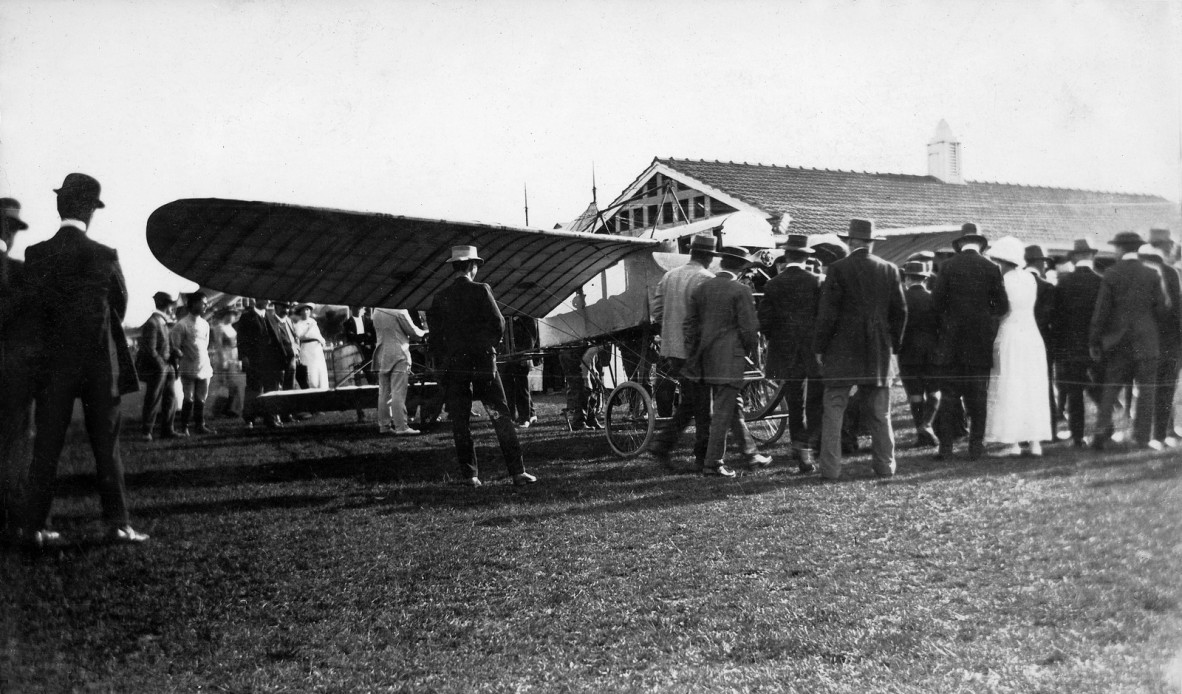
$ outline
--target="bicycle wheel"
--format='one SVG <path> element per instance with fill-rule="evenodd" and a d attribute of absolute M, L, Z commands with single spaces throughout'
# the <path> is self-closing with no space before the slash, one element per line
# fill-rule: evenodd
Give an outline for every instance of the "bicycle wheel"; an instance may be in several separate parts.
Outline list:
<path fill-rule="evenodd" d="M 633 381 L 627 381 L 614 388 L 607 400 L 605 418 L 605 431 L 609 445 L 616 454 L 625 458 L 636 456 L 645 449 L 654 431 L 656 418 L 651 398 L 643 387 Z"/>
<path fill-rule="evenodd" d="M 742 391 L 744 408 L 743 415 L 752 436 L 760 448 L 769 446 L 781 439 L 787 428 L 787 418 L 783 416 L 786 412 L 779 388 L 773 382 L 764 379 L 746 383 Z"/>

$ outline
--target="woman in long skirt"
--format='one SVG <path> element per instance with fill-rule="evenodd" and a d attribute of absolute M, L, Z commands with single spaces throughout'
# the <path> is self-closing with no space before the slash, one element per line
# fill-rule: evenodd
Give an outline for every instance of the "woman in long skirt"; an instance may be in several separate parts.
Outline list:
<path fill-rule="evenodd" d="M 316 320 L 312 315 L 313 309 L 312 304 L 304 303 L 297 307 L 299 319 L 292 324 L 299 344 L 300 362 L 307 370 L 307 388 L 311 390 L 325 390 L 329 388 L 327 365 L 324 350 L 325 342 Z"/>
<path fill-rule="evenodd" d="M 1037 284 L 1031 273 L 1021 269 L 1025 247 L 1016 237 L 1008 236 L 997 241 L 988 251 L 989 256 L 1001 266 L 1010 309 L 1001 322 L 994 344 L 993 365 L 989 382 L 985 440 L 1009 445 L 1003 454 L 1012 456 L 1021 454 L 1021 444 L 1029 444 L 1030 454 L 1039 457 L 1042 453 L 1040 441 L 1052 439 L 1052 428 L 1047 404 L 1048 380 L 1046 365 L 1046 349 L 1034 317 Z"/>

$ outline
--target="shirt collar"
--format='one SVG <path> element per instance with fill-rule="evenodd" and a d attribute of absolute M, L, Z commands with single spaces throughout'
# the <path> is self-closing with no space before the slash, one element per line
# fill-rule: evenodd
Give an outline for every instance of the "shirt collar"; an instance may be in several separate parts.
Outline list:
<path fill-rule="evenodd" d="M 807 271 L 808 269 L 805 263 L 801 262 L 789 262 L 784 265 L 784 270 L 787 270 L 789 268 L 799 268 Z"/>
<path fill-rule="evenodd" d="M 714 275 L 717 277 L 724 277 L 732 280 L 737 278 L 737 274 L 727 270 L 720 270 Z"/>
<path fill-rule="evenodd" d="M 73 218 L 66 218 L 61 220 L 61 227 L 73 227 L 83 232 L 87 231 L 88 227 L 87 223 Z"/>
<path fill-rule="evenodd" d="M 1134 251 L 1125 254 L 1121 256 L 1121 260 L 1138 260 L 1139 256 L 1138 252 Z"/>
<path fill-rule="evenodd" d="M 1090 269 L 1094 269 L 1094 260 L 1090 259 L 1082 259 L 1075 262 L 1075 267 L 1080 268 L 1085 267 Z"/>

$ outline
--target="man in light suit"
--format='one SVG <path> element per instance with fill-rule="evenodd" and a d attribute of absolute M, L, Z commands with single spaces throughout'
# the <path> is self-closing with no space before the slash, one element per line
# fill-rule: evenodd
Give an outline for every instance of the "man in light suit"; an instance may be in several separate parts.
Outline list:
<path fill-rule="evenodd" d="M 488 284 L 474 282 L 482 262 L 474 246 L 454 246 L 451 250 L 452 283 L 435 295 L 428 313 L 428 322 L 433 340 L 432 348 L 438 352 L 446 380 L 446 397 L 463 485 L 481 487 L 475 447 L 470 430 L 472 400 L 475 396 L 482 401 L 496 433 L 505 462 L 515 485 L 536 483 L 536 478 L 525 471 L 515 426 L 509 414 L 504 391 L 496 366 L 496 347 L 502 339 L 506 324 Z"/>
<path fill-rule="evenodd" d="M 850 255 L 831 266 L 822 291 L 813 347 L 825 382 L 820 469 L 824 479 L 837 480 L 841 473 L 841 424 L 854 385 L 866 394 L 868 406 L 866 412 L 872 440 L 873 471 L 882 478 L 895 474 L 894 442 L 890 419 L 890 355 L 899 351 L 907 318 L 907 309 L 899 269 L 894 265 L 872 254 L 873 242 L 881 237 L 875 236 L 873 220 L 852 219 L 846 240 L 850 247 Z"/>
<path fill-rule="evenodd" d="M 103 207 L 98 180 L 84 174 L 70 173 L 56 193 L 62 224 L 55 237 L 31 247 L 26 252 L 26 274 L 42 320 L 44 343 L 44 381 L 37 390 L 35 418 L 37 428 L 26 509 L 24 536 L 33 546 L 60 543 L 60 535 L 48 528 L 57 465 L 76 400 L 82 399 L 85 424 L 96 463 L 98 488 L 109 540 L 137 544 L 149 538 L 129 525 L 122 463 L 119 450 L 121 395 L 138 391 L 138 380 L 122 325 L 127 302 L 126 285 L 115 250 L 89 239 L 86 233 L 95 210 Z"/>
<path fill-rule="evenodd" d="M 1092 357 L 1104 363 L 1103 393 L 1097 416 L 1097 433 L 1092 446 L 1101 451 L 1110 445 L 1113 433 L 1113 409 L 1120 393 L 1134 384 L 1138 385 L 1135 409 L 1129 402 L 1130 410 L 1136 409 L 1133 441 L 1137 447 L 1160 450 L 1164 445 L 1153 438 L 1155 381 L 1160 351 L 1159 326 L 1168 318 L 1169 304 L 1161 273 L 1141 263 L 1138 252 L 1144 242 L 1138 233 L 1128 231 L 1118 233 L 1111 242 L 1121 258 L 1105 272 L 1090 325 L 1089 342 Z"/>
<path fill-rule="evenodd" d="M 8 257 L 17 232 L 27 229 L 28 225 L 20 217 L 20 203 L 13 198 L 1 198 L 0 203 L 0 533 L 7 534 L 19 530 L 19 501 L 29 457 L 32 432 L 32 417 L 38 357 L 41 348 L 38 324 L 27 287 L 23 262 Z"/>
<path fill-rule="evenodd" d="M 724 465 L 728 430 L 737 436 L 746 464 L 758 468 L 769 465 L 772 459 L 757 452 L 756 444 L 743 419 L 741 394 L 750 356 L 758 349 L 758 323 L 752 290 L 738 279 L 753 262 L 742 247 L 724 247 L 718 252 L 722 268 L 714 278 L 702 282 L 692 294 L 686 311 L 685 330 L 687 357 L 685 365 L 685 375 L 710 388 L 713 408 L 707 449 L 702 475 L 732 477 L 737 473 Z"/>
<path fill-rule="evenodd" d="M 136 357 L 137 372 L 145 384 L 141 423 L 144 440 L 151 441 L 157 419 L 163 415 L 160 438 L 173 438 L 179 435 L 174 426 L 176 407 L 175 389 L 177 361 L 181 352 L 171 344 L 170 325 L 176 300 L 166 292 L 157 292 L 153 297 L 156 309 L 142 326 Z"/>
<path fill-rule="evenodd" d="M 374 357 L 379 389 L 377 411 L 379 433 L 401 436 L 416 435 L 422 433 L 408 426 L 406 404 L 411 368 L 410 342 L 425 337 L 427 331 L 415 326 L 407 310 L 378 308 L 373 311 L 372 320 L 376 338 L 376 346 Z"/>

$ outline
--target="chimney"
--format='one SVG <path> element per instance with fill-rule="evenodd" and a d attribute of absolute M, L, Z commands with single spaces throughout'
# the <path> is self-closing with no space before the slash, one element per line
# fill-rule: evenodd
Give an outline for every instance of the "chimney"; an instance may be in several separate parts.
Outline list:
<path fill-rule="evenodd" d="M 965 184 L 962 170 L 962 163 L 961 144 L 952 132 L 947 122 L 941 118 L 934 136 L 927 146 L 928 158 L 928 174 L 945 183 L 954 184 Z"/>

